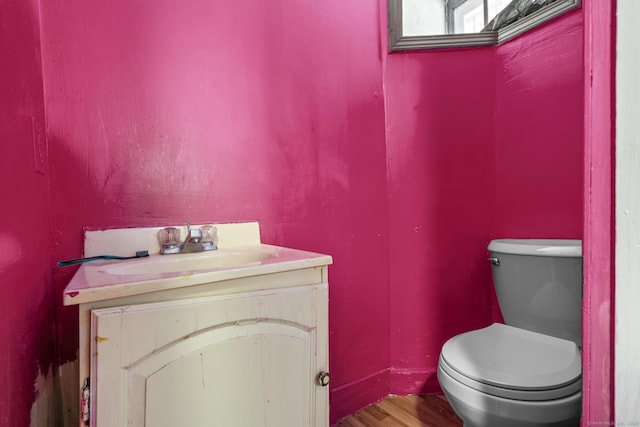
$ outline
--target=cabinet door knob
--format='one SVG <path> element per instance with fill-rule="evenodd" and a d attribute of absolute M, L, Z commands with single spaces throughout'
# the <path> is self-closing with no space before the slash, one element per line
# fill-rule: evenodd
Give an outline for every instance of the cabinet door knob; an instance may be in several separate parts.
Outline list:
<path fill-rule="evenodd" d="M 330 381 L 330 373 L 326 372 L 320 372 L 317 377 L 317 380 L 318 384 L 324 387 L 328 385 Z"/>

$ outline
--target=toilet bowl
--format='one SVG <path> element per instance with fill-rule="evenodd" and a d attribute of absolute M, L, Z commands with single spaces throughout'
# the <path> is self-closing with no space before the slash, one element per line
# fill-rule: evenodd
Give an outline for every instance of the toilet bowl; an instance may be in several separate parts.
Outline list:
<path fill-rule="evenodd" d="M 517 426 L 575 426 L 579 424 L 581 408 L 581 358 L 579 349 L 573 342 L 500 324 L 494 324 L 486 328 L 459 335 L 446 342 L 441 353 L 438 368 L 438 379 L 451 405 L 465 422 L 466 426 L 512 427 Z"/>
<path fill-rule="evenodd" d="M 581 380 L 580 327 L 576 328 L 576 316 L 573 300 L 581 297 L 581 246 L 579 241 L 503 240 L 491 242 L 489 248 L 493 262 L 494 283 L 506 324 L 496 324 L 452 337 L 444 345 L 440 355 L 437 374 L 440 385 L 453 409 L 463 419 L 465 427 L 498 427 L 579 426 L 581 413 Z M 503 310 L 503 303 L 518 306 L 518 310 Z M 553 302 L 562 301 L 564 308 Z"/>

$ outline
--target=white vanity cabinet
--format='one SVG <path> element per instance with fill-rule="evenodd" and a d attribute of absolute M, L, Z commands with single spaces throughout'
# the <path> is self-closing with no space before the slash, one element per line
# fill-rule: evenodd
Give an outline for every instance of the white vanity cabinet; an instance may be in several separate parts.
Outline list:
<path fill-rule="evenodd" d="M 105 427 L 306 427 L 327 427 L 329 423 L 328 375 L 328 266 L 333 260 L 327 255 L 261 244 L 257 223 L 217 224 L 219 238 L 218 250 L 209 253 L 158 255 L 158 247 L 151 248 L 149 258 L 126 261 L 94 262 L 82 265 L 64 291 L 64 304 L 79 306 L 79 374 L 80 426 Z M 85 236 L 85 256 L 94 256 L 101 253 L 114 253 L 119 247 L 154 241 L 158 228 L 88 232 Z"/>
<path fill-rule="evenodd" d="M 126 305 L 91 310 L 91 426 L 151 426 L 155 427 L 196 426 L 271 426 L 276 427 L 327 426 L 327 388 L 318 383 L 319 374 L 327 370 L 327 284 L 319 284 L 272 290 L 238 293 L 165 302 Z"/>

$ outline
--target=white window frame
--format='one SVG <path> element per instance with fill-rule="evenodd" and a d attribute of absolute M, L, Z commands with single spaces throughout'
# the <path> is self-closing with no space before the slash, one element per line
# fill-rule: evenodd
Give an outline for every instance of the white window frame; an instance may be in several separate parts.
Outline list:
<path fill-rule="evenodd" d="M 496 32 L 490 32 L 419 36 L 402 36 L 402 0 L 388 0 L 388 25 L 389 47 L 390 52 L 444 48 L 465 47 L 493 45 L 502 43 L 509 40 L 581 5 L 581 0 L 559 0 L 539 10 Z"/>

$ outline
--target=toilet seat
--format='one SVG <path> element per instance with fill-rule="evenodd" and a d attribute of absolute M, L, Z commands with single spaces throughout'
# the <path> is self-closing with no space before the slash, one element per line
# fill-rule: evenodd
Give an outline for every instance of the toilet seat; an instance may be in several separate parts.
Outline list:
<path fill-rule="evenodd" d="M 581 388 L 581 356 L 577 345 L 570 341 L 500 324 L 494 324 L 486 328 L 465 333 L 451 338 L 443 347 L 440 357 L 439 365 L 444 372 L 456 380 L 470 387 L 485 393 L 506 398 L 532 401 L 558 399 L 579 392 Z"/>

